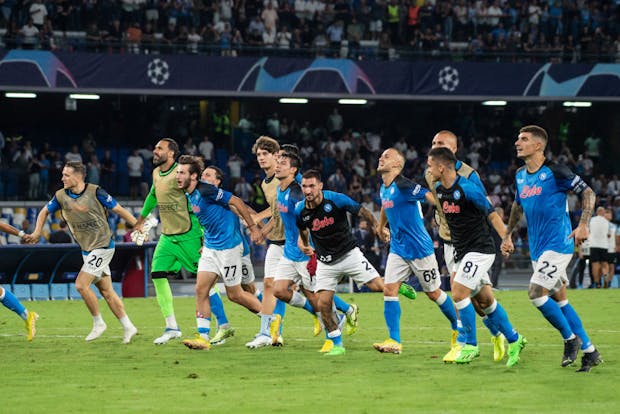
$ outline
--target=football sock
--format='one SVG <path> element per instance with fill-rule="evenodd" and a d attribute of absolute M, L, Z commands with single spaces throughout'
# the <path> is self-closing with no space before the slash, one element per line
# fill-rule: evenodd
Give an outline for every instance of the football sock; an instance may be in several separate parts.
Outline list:
<path fill-rule="evenodd" d="M 458 320 L 457 316 L 453 301 L 444 291 L 441 291 L 440 295 L 436 302 L 442 312 L 449 321 L 450 321 L 452 330 L 458 330 L 457 321 Z"/>
<path fill-rule="evenodd" d="M 392 297 L 384 296 L 384 315 L 390 338 L 399 343 L 401 342 L 400 331 L 400 325 L 401 309 L 400 302 L 398 297 Z"/>
<path fill-rule="evenodd" d="M 210 324 L 211 318 L 208 318 L 198 312 L 196 314 L 196 319 L 198 332 L 203 339 L 207 339 L 209 338 L 210 330 Z"/>
<path fill-rule="evenodd" d="M 585 350 L 591 347 L 592 345 L 591 341 L 584 328 L 581 320 L 577 313 L 569 302 L 566 300 L 558 302 L 558 304 L 562 312 L 568 321 L 572 330 L 582 341 L 581 349 Z"/>
<path fill-rule="evenodd" d="M 12 293 L 5 289 L 4 290 L 4 295 L 0 299 L 0 301 L 5 307 L 14 312 L 24 320 L 26 320 L 28 313 L 26 309 L 16 297 Z"/>
<path fill-rule="evenodd" d="M 501 304 L 500 305 L 496 300 L 487 308 L 483 310 L 487 317 L 499 330 L 505 337 L 510 344 L 518 340 L 518 333 L 513 327 L 511 323 L 508 318 L 507 314 Z"/>
<path fill-rule="evenodd" d="M 460 319 L 463 327 L 458 330 L 463 331 L 463 335 L 467 338 L 466 344 L 470 345 L 477 346 L 477 339 L 476 332 L 475 317 L 476 313 L 470 299 L 466 298 L 456 303 L 456 307 L 459 311 Z"/>
<path fill-rule="evenodd" d="M 165 318 L 169 316 L 174 315 L 173 298 L 171 289 L 167 278 L 155 278 L 152 279 L 156 294 L 157 301 L 160 307 L 162 314 Z M 169 328 L 177 329 L 177 326 L 166 326 Z"/>
<path fill-rule="evenodd" d="M 533 299 L 531 301 L 543 315 L 561 334 L 564 340 L 572 339 L 573 335 L 573 332 L 567 319 L 555 300 L 551 299 L 546 296 Z"/>
<path fill-rule="evenodd" d="M 342 299 L 337 295 L 334 295 L 334 302 L 336 309 L 343 313 L 347 313 L 350 309 L 350 305 Z"/>
<path fill-rule="evenodd" d="M 229 323 L 220 294 L 215 289 L 211 289 L 209 298 L 210 302 L 211 311 L 215 317 L 217 321 L 218 326 L 225 325 Z"/>
<path fill-rule="evenodd" d="M 332 340 L 334 344 L 334 346 L 343 346 L 342 337 L 342 335 L 340 329 L 335 329 L 337 330 L 332 331 L 327 334 L 327 338 Z"/>
<path fill-rule="evenodd" d="M 314 309 L 307 298 L 302 295 L 297 291 L 294 291 L 291 299 L 289 303 L 292 307 L 293 306 L 304 309 L 313 315 L 315 313 Z"/>

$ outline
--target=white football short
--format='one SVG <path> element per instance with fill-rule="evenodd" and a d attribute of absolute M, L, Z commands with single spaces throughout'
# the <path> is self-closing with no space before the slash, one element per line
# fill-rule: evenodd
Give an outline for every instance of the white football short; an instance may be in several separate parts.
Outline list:
<path fill-rule="evenodd" d="M 423 258 L 410 260 L 405 259 L 398 255 L 393 253 L 389 253 L 386 266 L 385 275 L 385 284 L 405 281 L 411 273 L 414 273 L 423 288 L 424 292 L 432 292 L 440 288 L 441 282 L 440 275 L 436 258 L 434 254 L 428 256 Z"/>
<path fill-rule="evenodd" d="M 283 256 L 284 248 L 283 250 L 284 245 L 273 244 L 272 242 L 268 247 L 265 257 L 264 266 L 264 277 L 269 278 L 273 278 L 275 277 L 280 260 Z"/>
<path fill-rule="evenodd" d="M 238 245 L 230 249 L 216 250 L 204 247 L 198 265 L 198 272 L 209 272 L 214 273 L 222 277 L 225 286 L 236 286 L 241 284 L 242 278 L 242 258 L 243 246 L 240 242 Z"/>
<path fill-rule="evenodd" d="M 335 291 L 337 285 L 342 278 L 347 276 L 354 280 L 359 288 L 367 283 L 380 276 L 378 272 L 363 254 L 359 248 L 356 247 L 347 253 L 335 263 L 324 263 L 320 261 L 317 262 L 316 279 L 316 283 L 315 287 L 316 291 L 325 290 Z"/>
<path fill-rule="evenodd" d="M 457 268 L 455 261 L 455 250 L 453 245 L 448 243 L 444 242 L 443 248 L 444 252 L 444 258 L 446 265 L 447 270 L 451 274 L 456 272 Z"/>
<path fill-rule="evenodd" d="M 535 284 L 543 287 L 548 290 L 550 295 L 552 295 L 568 282 L 566 270 L 572 258 L 573 254 L 564 254 L 551 251 L 544 251 L 537 261 L 532 261 L 534 272 L 530 280 L 530 284 Z"/>
<path fill-rule="evenodd" d="M 81 271 L 89 274 L 95 277 L 94 283 L 96 283 L 100 280 L 102 276 L 110 276 L 111 274 L 109 264 L 110 264 L 115 252 L 115 248 L 102 248 L 93 250 L 87 253 L 83 252 L 83 259 L 84 263 L 81 269 Z"/>
<path fill-rule="evenodd" d="M 252 255 L 248 254 L 242 257 L 242 278 L 241 283 L 245 285 L 252 283 L 255 279 L 255 275 L 252 262 L 251 261 L 251 256 Z"/>
<path fill-rule="evenodd" d="M 469 252 L 464 256 L 460 262 L 456 263 L 457 267 L 456 275 L 453 282 L 457 282 L 471 290 L 470 296 L 476 296 L 484 285 L 491 285 L 491 282 L 488 273 L 495 259 L 495 254 L 487 254 L 476 252 Z"/>
<path fill-rule="evenodd" d="M 315 279 L 311 277 L 307 269 L 308 261 L 293 261 L 283 256 L 276 271 L 275 280 L 290 280 L 303 287 L 309 291 L 314 292 L 315 286 Z"/>

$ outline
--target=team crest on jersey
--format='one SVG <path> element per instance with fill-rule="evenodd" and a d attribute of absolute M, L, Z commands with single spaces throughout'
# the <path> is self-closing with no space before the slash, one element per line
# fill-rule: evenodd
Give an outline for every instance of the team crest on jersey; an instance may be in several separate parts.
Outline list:
<path fill-rule="evenodd" d="M 524 179 L 520 178 L 518 178 L 517 181 L 518 184 L 522 184 L 524 181 Z"/>
<path fill-rule="evenodd" d="M 547 176 L 546 172 L 541 172 L 539 175 L 539 179 L 542 181 L 544 181 L 547 177 Z"/>
<path fill-rule="evenodd" d="M 332 205 L 330 204 L 325 204 L 323 208 L 325 212 L 327 212 L 328 213 L 332 211 Z"/>
<path fill-rule="evenodd" d="M 459 190 L 455 190 L 453 194 L 453 196 L 455 200 L 459 200 L 461 198 L 461 194 Z"/>
<path fill-rule="evenodd" d="M 287 202 L 289 198 L 289 194 L 287 193 L 284 198 L 285 198 L 285 199 Z"/>
<path fill-rule="evenodd" d="M 395 191 L 393 187 L 391 188 L 390 189 L 390 194 L 394 194 L 394 190 Z"/>

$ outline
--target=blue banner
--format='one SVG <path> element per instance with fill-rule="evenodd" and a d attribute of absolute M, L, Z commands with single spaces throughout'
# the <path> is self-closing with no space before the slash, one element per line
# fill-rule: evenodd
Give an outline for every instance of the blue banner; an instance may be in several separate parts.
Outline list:
<path fill-rule="evenodd" d="M 620 64 L 522 64 L 488 63 L 355 61 L 343 59 L 325 59 L 224 57 L 181 55 L 157 55 L 58 53 L 43 51 L 12 50 L 0 53 L 0 88 L 60 91 L 75 90 L 119 93 L 222 95 L 249 95 L 360 96 L 382 98 L 406 98 L 425 97 L 441 99 L 486 98 L 498 98 L 511 99 L 529 97 L 552 98 L 591 97 L 614 98 L 620 97 Z"/>

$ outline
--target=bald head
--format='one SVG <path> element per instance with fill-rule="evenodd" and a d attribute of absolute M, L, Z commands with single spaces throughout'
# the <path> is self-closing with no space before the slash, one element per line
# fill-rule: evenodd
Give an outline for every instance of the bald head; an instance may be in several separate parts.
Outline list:
<path fill-rule="evenodd" d="M 435 134 L 433 139 L 431 148 L 435 148 L 444 147 L 450 149 L 455 155 L 458 147 L 458 140 L 456 136 L 453 132 L 446 130 L 442 130 Z"/>
<path fill-rule="evenodd" d="M 605 212 L 606 209 L 603 207 L 601 206 L 597 208 L 596 213 L 599 216 L 604 216 Z"/>

